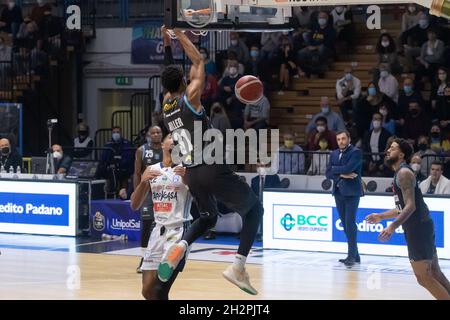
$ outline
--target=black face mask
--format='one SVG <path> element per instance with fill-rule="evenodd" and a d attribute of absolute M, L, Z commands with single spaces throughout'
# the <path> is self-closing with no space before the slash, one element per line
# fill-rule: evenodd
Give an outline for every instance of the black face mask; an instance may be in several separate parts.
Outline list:
<path fill-rule="evenodd" d="M 9 147 L 5 147 L 1 149 L 1 154 L 4 156 L 6 156 L 10 154 L 10 149 Z"/>
<path fill-rule="evenodd" d="M 440 138 L 440 133 L 436 132 L 432 132 L 434 133 L 431 133 L 431 137 L 434 138 Z"/>
<path fill-rule="evenodd" d="M 418 144 L 418 148 L 420 151 L 424 151 L 428 149 L 428 145 L 427 144 L 421 143 L 422 144 Z"/>
<path fill-rule="evenodd" d="M 79 136 L 81 136 L 85 137 L 89 134 L 88 133 L 87 131 L 80 131 L 78 132 Z"/>

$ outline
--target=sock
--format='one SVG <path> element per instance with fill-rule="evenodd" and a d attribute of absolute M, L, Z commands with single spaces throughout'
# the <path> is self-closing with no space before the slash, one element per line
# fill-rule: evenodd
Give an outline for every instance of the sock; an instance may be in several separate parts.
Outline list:
<path fill-rule="evenodd" d="M 233 263 L 234 267 L 236 267 L 239 271 L 243 271 L 244 270 L 247 258 L 248 257 L 242 256 L 244 255 L 237 254 Z"/>

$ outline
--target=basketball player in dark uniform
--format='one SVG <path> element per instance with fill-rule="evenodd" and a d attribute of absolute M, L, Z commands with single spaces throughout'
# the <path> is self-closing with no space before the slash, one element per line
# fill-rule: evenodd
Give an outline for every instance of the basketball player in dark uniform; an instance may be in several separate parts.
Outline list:
<path fill-rule="evenodd" d="M 200 100 L 205 84 L 205 73 L 204 64 L 201 54 L 195 46 L 181 30 L 174 30 L 175 35 L 192 63 L 190 71 L 190 82 L 187 86 L 182 69 L 175 65 L 167 66 L 162 73 L 162 85 L 167 91 L 163 105 L 163 115 L 165 126 L 173 135 L 177 150 L 182 154 L 184 165 L 187 169 L 185 179 L 200 211 L 200 218 L 195 221 L 188 230 L 181 241 L 169 249 L 162 261 L 158 270 L 158 275 L 161 281 L 168 281 L 179 263 L 183 258 L 188 247 L 197 239 L 216 224 L 218 217 L 217 200 L 242 216 L 243 222 L 238 253 L 233 264 L 224 271 L 223 276 L 241 289 L 250 294 L 256 295 L 257 291 L 251 285 L 245 267 L 246 259 L 254 242 L 263 212 L 263 209 L 256 196 L 245 182 L 241 181 L 238 176 L 226 164 L 205 164 L 201 155 L 199 161 L 195 152 L 201 152 L 208 145 L 202 141 L 201 148 L 194 148 L 199 142 L 193 139 L 197 135 L 202 139 L 203 133 L 211 127 L 210 122 Z M 194 129 L 199 130 L 195 134 Z"/>
<path fill-rule="evenodd" d="M 134 180 L 134 191 L 140 183 L 142 175 L 148 167 L 161 162 L 163 157 L 162 144 L 162 132 L 161 128 L 157 126 L 153 126 L 147 131 L 146 138 L 147 143 L 136 150 Z M 140 210 L 141 214 L 141 248 L 147 248 L 149 239 L 154 225 L 153 204 L 150 196 L 148 196 Z M 140 263 L 137 269 L 137 273 L 142 273 L 141 267 L 144 259 L 142 257 Z"/>
<path fill-rule="evenodd" d="M 372 224 L 377 223 L 382 220 L 395 218 L 395 220 L 382 231 L 379 236 L 379 240 L 385 242 L 389 240 L 397 228 L 402 226 L 407 244 L 409 259 L 416 277 L 419 284 L 425 288 L 437 299 L 450 299 L 450 283 L 440 269 L 435 243 L 434 223 L 430 216 L 428 207 L 424 201 L 422 194 L 417 184 L 414 172 L 411 167 L 407 165 L 413 152 L 412 148 L 406 140 L 402 139 L 394 139 L 387 151 L 385 159 L 386 166 L 392 168 L 395 172 L 393 184 L 393 189 L 395 198 L 396 208 L 387 212 L 376 214 L 372 214 L 366 217 L 367 221 Z"/>

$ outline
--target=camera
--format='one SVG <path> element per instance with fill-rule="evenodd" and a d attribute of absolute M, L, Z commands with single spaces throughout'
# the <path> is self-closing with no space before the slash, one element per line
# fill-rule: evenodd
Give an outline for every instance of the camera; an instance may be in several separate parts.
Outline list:
<path fill-rule="evenodd" d="M 58 119 L 51 119 L 47 120 L 47 125 L 48 127 L 52 127 L 57 124 L 58 124 Z"/>

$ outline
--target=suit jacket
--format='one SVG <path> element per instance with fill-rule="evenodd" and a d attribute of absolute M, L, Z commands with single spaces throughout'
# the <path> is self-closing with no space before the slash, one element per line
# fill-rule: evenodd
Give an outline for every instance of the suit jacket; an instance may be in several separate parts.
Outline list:
<path fill-rule="evenodd" d="M 362 174 L 362 153 L 360 149 L 350 144 L 344 152 L 341 159 L 339 159 L 340 155 L 340 150 L 338 149 L 333 151 L 330 156 L 330 160 L 327 167 L 326 175 L 327 179 L 333 180 L 333 195 L 335 195 L 337 187 L 339 188 L 340 194 L 344 196 L 350 196 L 359 197 L 364 195 L 361 176 Z M 340 177 L 341 174 L 350 174 L 355 172 L 358 176 L 354 179 L 345 179 Z"/>

